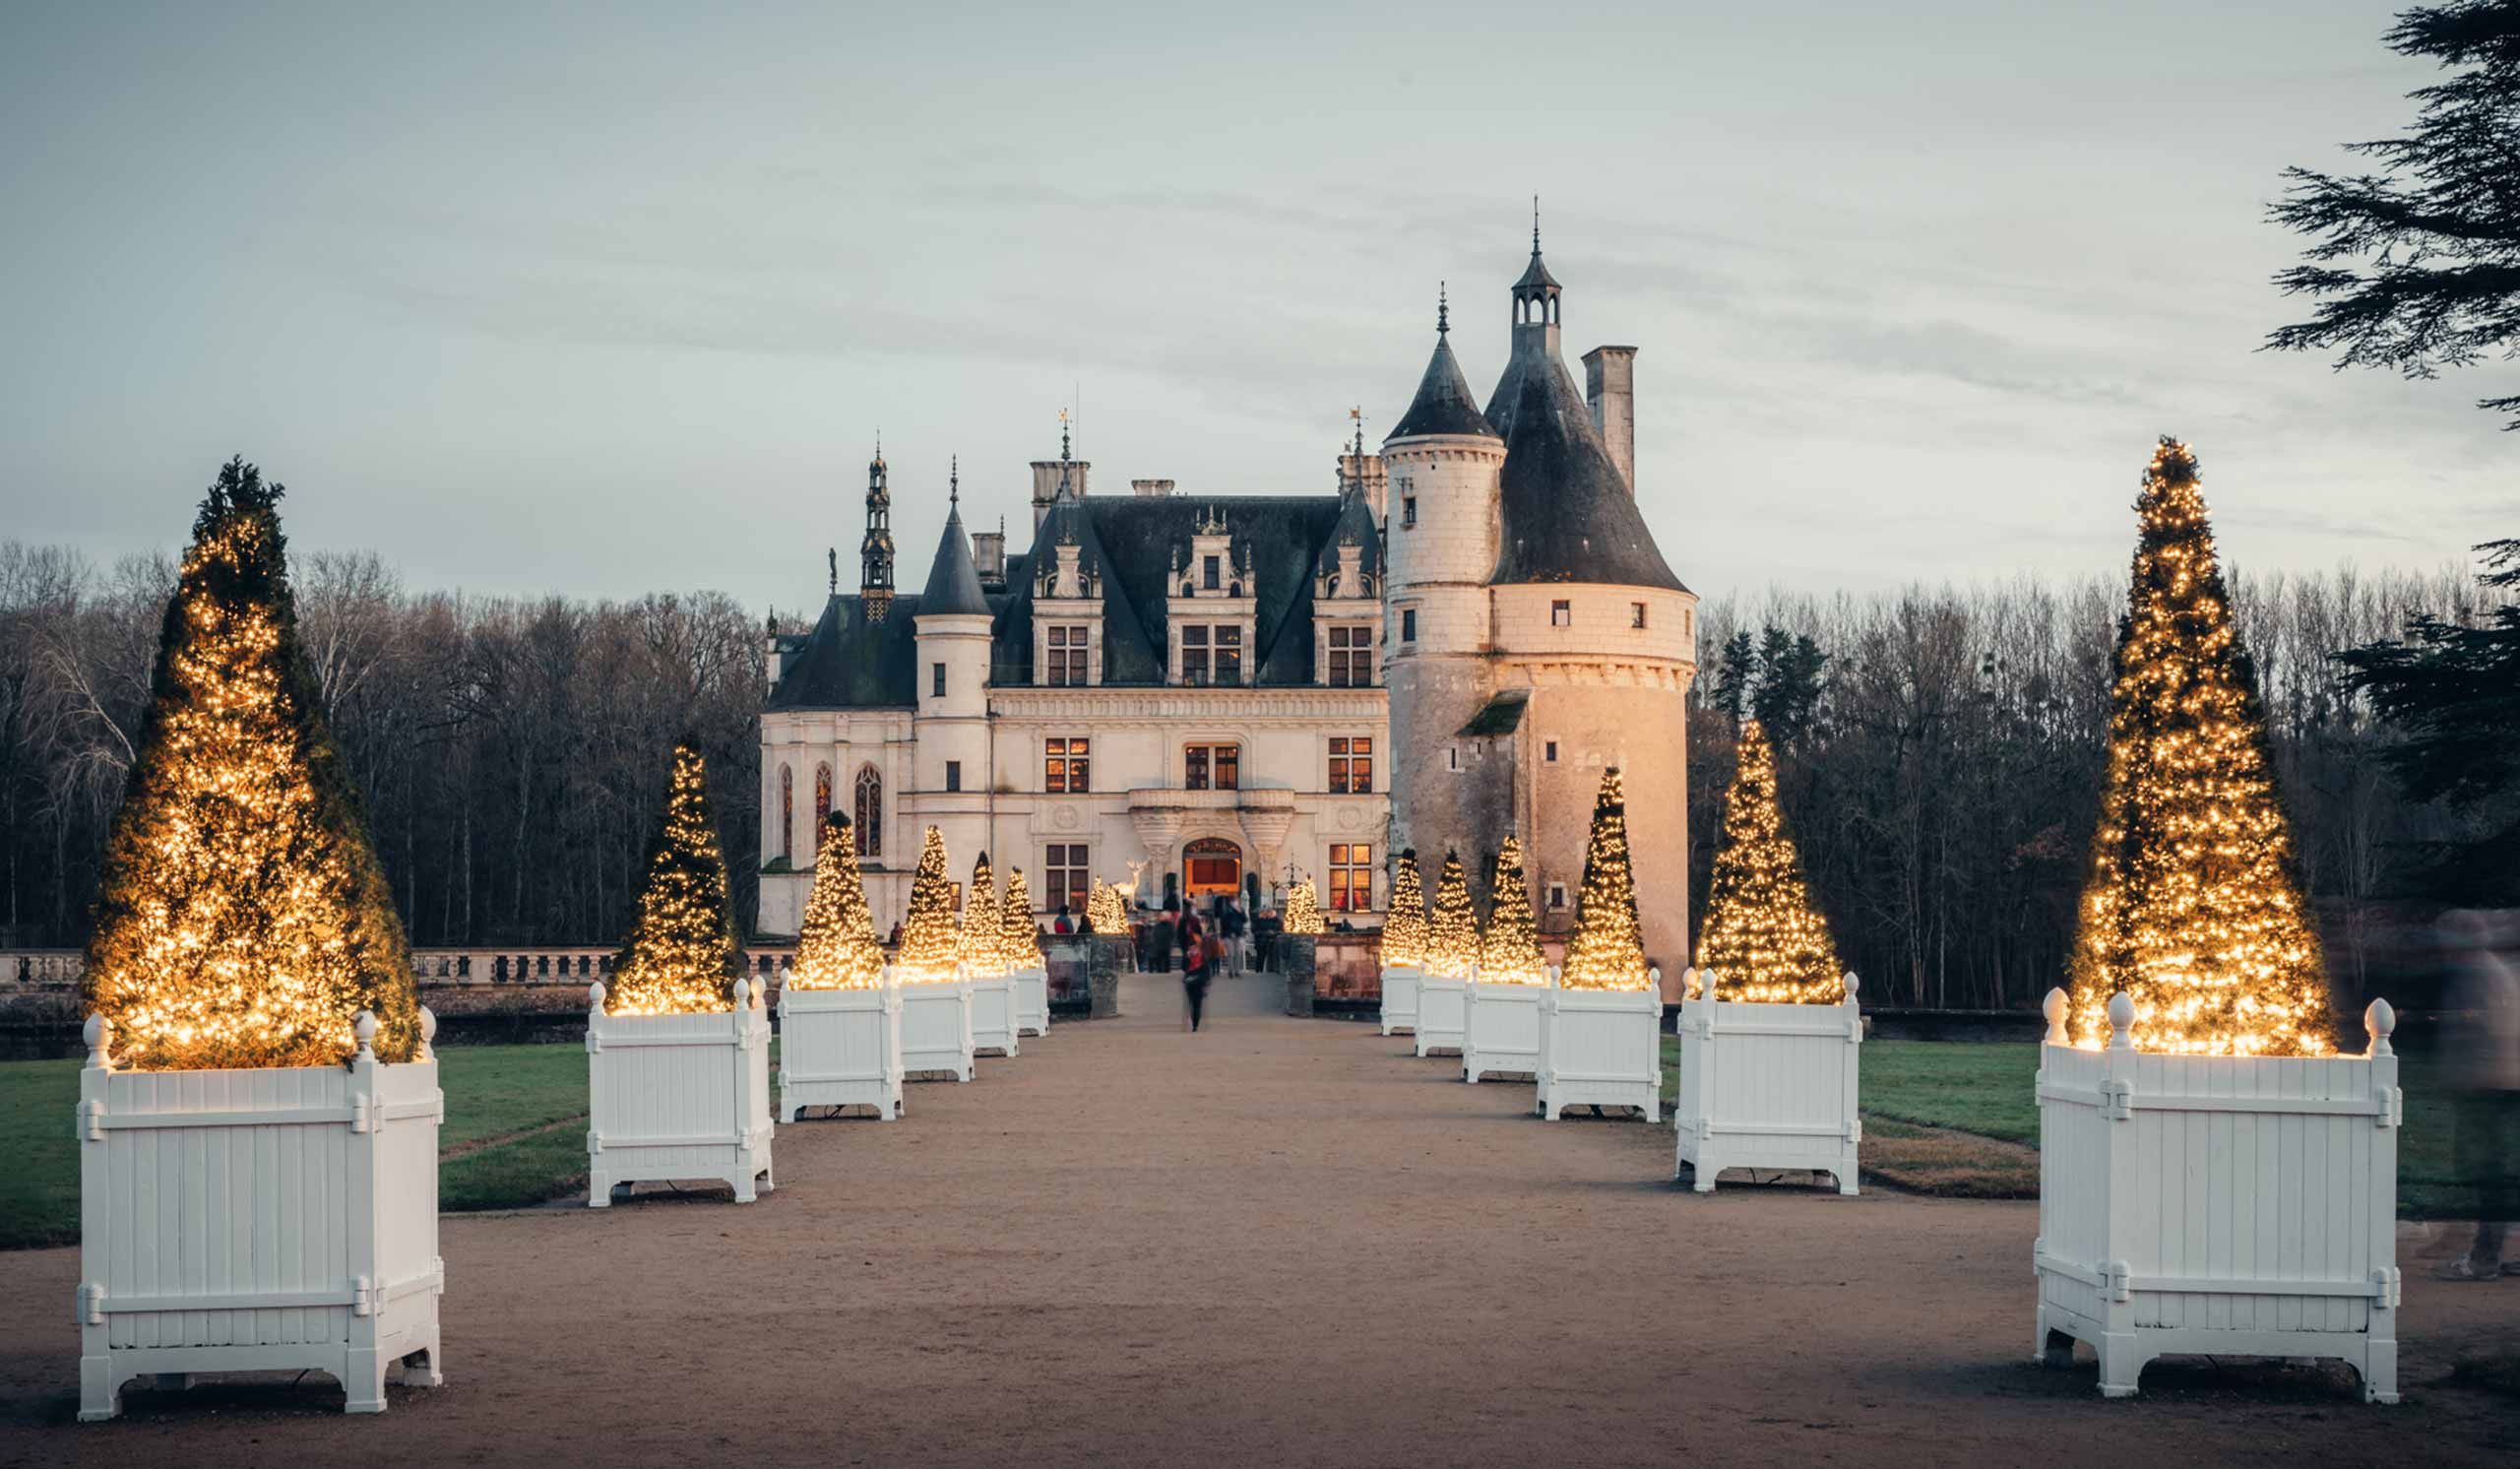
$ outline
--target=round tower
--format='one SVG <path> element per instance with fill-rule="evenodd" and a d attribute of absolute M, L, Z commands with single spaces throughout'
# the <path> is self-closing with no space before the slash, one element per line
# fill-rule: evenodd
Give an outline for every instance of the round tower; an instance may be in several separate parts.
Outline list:
<path fill-rule="evenodd" d="M 990 667 L 992 613 L 978 579 L 969 537 L 959 515 L 959 464 L 949 482 L 949 515 L 914 619 L 916 703 L 914 716 L 913 817 L 917 824 L 939 826 L 954 862 L 965 865 L 986 843 L 986 799 L 991 778 L 987 716 L 987 679 Z M 915 851 L 916 830 L 903 832 L 907 851 Z"/>

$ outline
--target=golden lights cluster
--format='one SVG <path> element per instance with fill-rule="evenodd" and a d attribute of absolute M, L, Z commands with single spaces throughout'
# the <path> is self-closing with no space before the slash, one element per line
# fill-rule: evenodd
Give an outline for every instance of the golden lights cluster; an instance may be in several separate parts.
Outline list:
<path fill-rule="evenodd" d="M 2323 960 L 2294 873 L 2290 831 L 2274 785 L 2261 707 L 2236 630 L 2210 529 L 2195 457 L 2186 446 L 2165 436 L 2152 457 L 2137 504 L 2141 532 L 2115 669 L 2109 733 L 2109 771 L 2071 969 L 2070 1032 L 2077 1046 L 2100 1047 L 2109 1040 L 2108 999 L 2124 991 L 2134 1004 L 2133 1044 L 2148 1052 L 2251 1055 L 2321 1055 L 2333 1051 Z"/>
<path fill-rule="evenodd" d="M 1126 936 L 1130 930 L 1123 897 L 1117 887 L 1096 878 L 1088 901 L 1087 918 L 1096 935 Z"/>
<path fill-rule="evenodd" d="M 1722 844 L 1715 861 L 1706 917 L 1700 935 L 1696 967 L 1715 976 L 1715 998 L 1738 1001 L 1827 1004 L 1844 1002 L 1843 973 L 1826 921 L 1811 905 L 1796 848 L 1786 833 L 1778 800 L 1774 751 L 1757 720 L 1743 723 L 1738 740 L 1738 770 L 1724 807 Z"/>
<path fill-rule="evenodd" d="M 1428 976 L 1468 980 L 1479 961 L 1480 948 L 1477 922 L 1464 868 L 1457 855 L 1448 851 L 1440 875 L 1430 918 L 1424 964 Z"/>
<path fill-rule="evenodd" d="M 788 985 L 801 990 L 870 990 L 881 988 L 884 961 L 867 902 L 848 817 L 836 811 L 826 819 Z"/>
<path fill-rule="evenodd" d="M 944 842 L 938 827 L 927 826 L 920 858 L 914 875 L 896 962 L 898 979 L 905 984 L 949 983 L 957 979 L 960 942 Z"/>
<path fill-rule="evenodd" d="M 1517 836 L 1507 834 L 1497 854 L 1492 871 L 1490 912 L 1480 951 L 1479 979 L 1485 984 L 1542 984 L 1545 978 L 1545 961 L 1524 869 L 1523 852 Z"/>
<path fill-rule="evenodd" d="M 728 980 L 741 972 L 743 956 L 732 929 L 725 865 L 708 801 L 704 756 L 687 740 L 675 744 L 662 832 L 652 851 L 629 936 L 606 990 L 605 1008 L 612 1015 L 703 1014 L 732 1008 Z"/>
<path fill-rule="evenodd" d="M 1651 972 L 1644 956 L 1624 812 L 1623 786 L 1617 767 L 1607 768 L 1599 791 L 1588 838 L 1585 867 L 1575 925 L 1559 979 L 1563 988 L 1623 990 L 1645 989 L 1651 985 Z"/>
<path fill-rule="evenodd" d="M 1326 926 L 1319 905 L 1314 879 L 1305 876 L 1291 890 L 1283 917 L 1282 931 L 1288 934 L 1304 935 L 1317 935 L 1324 932 Z"/>
<path fill-rule="evenodd" d="M 1010 869 L 1001 911 L 1002 938 L 1000 962 L 1009 973 L 1042 968 L 1044 963 L 1040 948 L 1027 880 L 1021 867 Z"/>
<path fill-rule="evenodd" d="M 85 1007 L 112 1023 L 118 1062 L 142 1070 L 338 1064 L 353 1054 L 352 1018 L 363 1008 L 377 1016 L 376 1054 L 388 1062 L 410 1059 L 419 1045 L 417 1013 L 407 941 L 303 663 L 276 505 L 283 489 L 237 459 L 207 495 L 167 612 L 148 714 L 122 804 L 113 821 L 83 982 Z"/>
<path fill-rule="evenodd" d="M 1007 973 L 1003 955 L 1004 936 L 994 876 L 986 853 L 979 854 L 973 870 L 962 916 L 958 949 L 965 976 L 971 979 L 992 979 Z"/>
<path fill-rule="evenodd" d="M 1379 936 L 1379 963 L 1387 967 L 1417 967 L 1423 963 L 1427 938 L 1427 923 L 1419 869 L 1414 849 L 1403 850 L 1396 864 L 1390 895 L 1388 916 Z"/>

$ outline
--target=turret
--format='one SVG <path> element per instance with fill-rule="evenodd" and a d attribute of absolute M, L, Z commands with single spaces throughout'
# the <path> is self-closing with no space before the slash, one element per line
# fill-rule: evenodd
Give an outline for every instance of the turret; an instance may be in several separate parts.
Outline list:
<path fill-rule="evenodd" d="M 959 508 L 959 462 L 949 481 L 949 514 L 914 619 L 917 651 L 914 782 L 919 791 L 984 793 L 988 777 L 986 720 L 992 614 L 980 583 Z M 963 839 L 960 833 L 947 831 L 949 844 Z"/>
<path fill-rule="evenodd" d="M 889 528 L 890 499 L 887 468 L 878 443 L 875 454 L 868 466 L 868 483 L 865 495 L 865 532 L 861 544 L 861 599 L 868 621 L 881 623 L 888 612 L 895 592 L 894 573 L 895 548 Z M 835 553 L 833 569 L 834 593 L 836 589 L 837 572 Z"/>

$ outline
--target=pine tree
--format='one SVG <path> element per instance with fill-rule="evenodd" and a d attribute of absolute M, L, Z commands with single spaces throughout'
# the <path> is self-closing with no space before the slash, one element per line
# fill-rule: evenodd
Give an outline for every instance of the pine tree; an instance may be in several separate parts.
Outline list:
<path fill-rule="evenodd" d="M 1291 890 L 1282 921 L 1282 931 L 1286 933 L 1317 935 L 1325 931 L 1325 925 L 1319 906 L 1317 892 L 1313 880 L 1306 876 Z"/>
<path fill-rule="evenodd" d="M 729 980 L 742 974 L 745 959 L 732 926 L 726 869 L 707 794 L 704 756 L 688 736 L 674 746 L 666 804 L 645 867 L 647 874 L 626 945 L 617 957 L 605 999 L 607 1013 L 618 1015 L 704 1013 L 730 1008 Z"/>
<path fill-rule="evenodd" d="M 418 1046 L 417 1008 L 407 939 L 365 824 L 358 794 L 330 732 L 299 635 L 277 506 L 284 491 L 240 459 L 230 460 L 205 497 L 164 618 L 150 699 L 124 797 L 111 826 L 82 985 L 84 1008 L 112 1022 L 117 1061 L 141 1069 L 295 1066 L 337 1063 L 353 1054 L 352 1019 L 364 1009 L 379 1021 L 373 1048 L 385 1061 L 410 1060 Z"/>
<path fill-rule="evenodd" d="M 1388 916 L 1380 933 L 1379 963 L 1387 967 L 1414 967 L 1423 964 L 1427 935 L 1427 923 L 1419 871 L 1414 848 L 1401 853 L 1392 883 Z"/>
<path fill-rule="evenodd" d="M 956 979 L 959 941 L 944 843 L 939 829 L 929 825 L 914 881 L 896 965 L 902 983 L 949 983 Z"/>
<path fill-rule="evenodd" d="M 1480 949 L 1480 976 L 1481 983 L 1542 984 L 1545 976 L 1545 957 L 1539 940 L 1539 931 L 1524 869 L 1523 852 L 1517 837 L 1508 833 L 1500 847 L 1491 872 L 1489 916 Z"/>
<path fill-rule="evenodd" d="M 2134 1045 L 2145 1051 L 2312 1056 L 2332 1050 L 2323 960 L 2295 877 L 2289 827 L 2275 786 L 2253 671 L 2236 638 L 2192 453 L 2166 436 L 2152 458 L 2137 504 L 2141 533 L 2114 667 L 2108 776 L 2071 969 L 2072 1034 L 2080 1046 L 2103 1046 L 2110 1035 L 2107 1000 L 2122 990 L 2135 1002 Z"/>
<path fill-rule="evenodd" d="M 1430 921 L 1424 970 L 1431 976 L 1467 980 L 1480 956 L 1480 941 L 1475 912 L 1467 885 L 1466 873 L 1457 854 L 1448 852 L 1439 879 Z"/>
<path fill-rule="evenodd" d="M 881 988 L 883 955 L 875 933 L 848 816 L 835 811 L 825 821 L 815 864 L 815 873 L 800 927 L 793 969 L 787 984 L 800 990 L 864 990 Z"/>
<path fill-rule="evenodd" d="M 1126 937 L 1130 929 L 1125 906 L 1116 887 L 1097 878 L 1089 899 L 1088 918 L 1094 932 L 1102 936 Z"/>
<path fill-rule="evenodd" d="M 1575 927 L 1561 971 L 1561 986 L 1572 989 L 1642 990 L 1651 984 L 1650 970 L 1645 961 L 1624 815 L 1623 784 L 1616 766 L 1606 770 L 1599 791 L 1591 826 Z"/>
<path fill-rule="evenodd" d="M 1000 977 L 1006 972 L 1001 953 L 1002 940 L 1000 908 L 992 869 L 984 851 L 975 862 L 961 925 L 958 952 L 968 978 L 980 979 Z"/>
<path fill-rule="evenodd" d="M 1039 936 L 1027 880 L 1020 866 L 1010 870 L 1001 915 L 1002 930 L 1001 961 L 1010 972 L 1042 968 L 1044 962 L 1039 943 Z"/>
<path fill-rule="evenodd" d="M 1785 832 L 1778 802 L 1774 753 L 1758 721 L 1748 721 L 1739 730 L 1737 773 L 1724 806 L 1722 844 L 1715 861 L 1707 911 L 1700 936 L 1697 967 L 1716 976 L 1716 998 L 1742 1001 L 1835 1004 L 1844 1001 L 1843 972 L 1825 920 L 1811 905 L 1796 849 Z"/>

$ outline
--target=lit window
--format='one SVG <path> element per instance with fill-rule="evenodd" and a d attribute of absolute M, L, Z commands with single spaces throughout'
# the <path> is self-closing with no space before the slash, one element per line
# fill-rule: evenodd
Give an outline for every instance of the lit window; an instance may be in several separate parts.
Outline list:
<path fill-rule="evenodd" d="M 1370 794 L 1373 789 L 1373 740 L 1366 736 L 1332 736 L 1329 740 L 1328 790 L 1332 794 Z"/>
<path fill-rule="evenodd" d="M 1370 844 L 1331 844 L 1329 864 L 1330 908 L 1334 911 L 1368 911 L 1372 906 L 1372 848 Z"/>
<path fill-rule="evenodd" d="M 1185 747 L 1184 786 L 1190 790 L 1238 790 L 1238 769 L 1239 749 L 1237 744 L 1193 744 Z"/>
<path fill-rule="evenodd" d="M 1044 743 L 1044 792 L 1052 794 L 1082 794 L 1090 791 L 1090 738 L 1079 736 L 1045 738 Z"/>
<path fill-rule="evenodd" d="M 1566 627 L 1571 625 L 1571 605 L 1568 601 L 1558 600 L 1551 603 L 1551 625 L 1558 627 Z"/>
<path fill-rule="evenodd" d="M 1047 908 L 1054 910 L 1064 904 L 1076 916 L 1083 913 L 1089 897 L 1090 871 L 1087 844 L 1052 844 L 1046 845 L 1044 862 L 1045 887 L 1042 901 Z"/>

